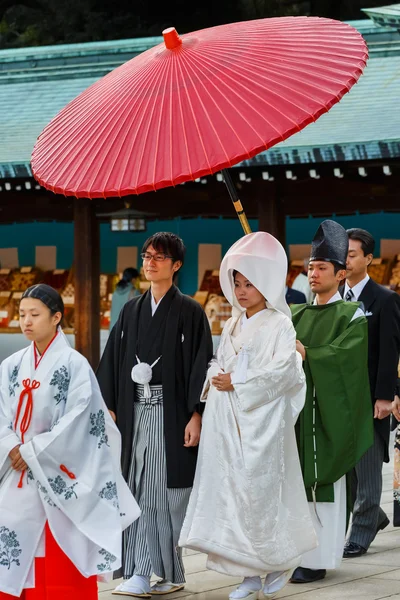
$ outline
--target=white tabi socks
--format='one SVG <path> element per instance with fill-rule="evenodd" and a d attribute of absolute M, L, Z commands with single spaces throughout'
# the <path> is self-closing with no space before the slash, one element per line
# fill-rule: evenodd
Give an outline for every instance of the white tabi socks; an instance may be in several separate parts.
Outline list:
<path fill-rule="evenodd" d="M 263 593 L 265 597 L 270 600 L 276 596 L 281 589 L 286 585 L 293 573 L 293 569 L 289 569 L 291 570 L 269 573 L 266 577 L 263 588 Z"/>
<path fill-rule="evenodd" d="M 112 593 L 116 595 L 125 595 L 140 598 L 151 598 L 150 591 L 150 577 L 141 575 L 134 575 L 134 576 L 120 584 Z"/>
<path fill-rule="evenodd" d="M 259 591 L 262 589 L 261 577 L 257 576 L 255 577 L 246 577 L 236 590 L 230 593 L 229 598 L 231 600 L 257 600 Z"/>

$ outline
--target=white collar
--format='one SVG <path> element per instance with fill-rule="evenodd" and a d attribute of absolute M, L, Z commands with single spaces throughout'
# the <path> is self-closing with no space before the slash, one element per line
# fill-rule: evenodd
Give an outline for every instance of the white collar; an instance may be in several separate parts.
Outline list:
<path fill-rule="evenodd" d="M 241 326 L 242 330 L 249 326 L 251 322 L 256 320 L 259 316 L 266 313 L 268 309 L 266 308 L 254 314 L 252 317 L 248 318 L 245 311 L 243 314 L 241 320 Z"/>
<path fill-rule="evenodd" d="M 156 302 L 153 295 L 151 291 L 150 290 L 151 298 L 151 303 L 152 315 L 153 317 L 155 313 L 165 295 L 160 299 L 158 303 L 156 303 Z"/>
<path fill-rule="evenodd" d="M 354 295 L 354 301 L 358 301 L 359 298 L 370 278 L 368 274 L 367 274 L 364 279 L 363 279 L 358 283 L 351 288 L 346 280 L 344 292 L 344 297 L 346 297 L 347 292 L 351 289 Z"/>
<path fill-rule="evenodd" d="M 326 304 L 334 303 L 335 302 L 343 299 L 338 290 L 327 302 Z M 314 300 L 314 305 L 317 305 L 317 296 Z"/>

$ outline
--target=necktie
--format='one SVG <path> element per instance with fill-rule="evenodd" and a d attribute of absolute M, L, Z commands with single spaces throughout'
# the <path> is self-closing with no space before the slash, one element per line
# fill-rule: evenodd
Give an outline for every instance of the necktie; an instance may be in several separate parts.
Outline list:
<path fill-rule="evenodd" d="M 354 298 L 354 292 L 350 288 L 346 294 L 345 299 L 346 302 L 352 302 Z"/>

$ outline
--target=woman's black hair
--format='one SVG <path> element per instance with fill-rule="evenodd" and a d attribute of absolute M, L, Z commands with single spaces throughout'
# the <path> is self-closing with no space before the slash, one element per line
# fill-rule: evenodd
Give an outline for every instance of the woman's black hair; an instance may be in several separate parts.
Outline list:
<path fill-rule="evenodd" d="M 137 269 L 133 268 L 126 268 L 123 272 L 122 279 L 118 282 L 117 286 L 119 289 L 123 289 L 127 287 L 127 286 L 130 282 L 138 277 L 139 277 L 139 272 Z"/>
<path fill-rule="evenodd" d="M 233 278 L 233 281 L 235 281 L 236 276 L 238 272 L 237 270 L 233 270 L 232 274 Z"/>
<path fill-rule="evenodd" d="M 63 318 L 64 314 L 64 303 L 61 296 L 55 289 L 50 286 L 46 284 L 41 283 L 30 287 L 23 293 L 21 300 L 25 298 L 32 298 L 40 300 L 48 308 L 53 316 L 58 312 L 60 312 Z"/>

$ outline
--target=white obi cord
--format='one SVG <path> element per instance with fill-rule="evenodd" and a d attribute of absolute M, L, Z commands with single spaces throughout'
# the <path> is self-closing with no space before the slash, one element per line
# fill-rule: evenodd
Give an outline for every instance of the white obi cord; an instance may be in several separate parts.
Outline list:
<path fill-rule="evenodd" d="M 238 359 L 237 364 L 235 369 L 231 375 L 231 382 L 234 386 L 234 384 L 243 384 L 247 382 L 248 356 L 248 351 L 245 345 L 241 349 L 238 355 Z"/>
<path fill-rule="evenodd" d="M 140 384 L 144 386 L 144 398 L 149 399 L 151 398 L 150 382 L 152 378 L 153 373 L 152 368 L 158 363 L 162 356 L 161 356 L 151 365 L 145 362 L 141 362 L 136 354 L 137 363 L 139 363 L 133 367 L 131 373 L 131 378 L 135 383 Z"/>

